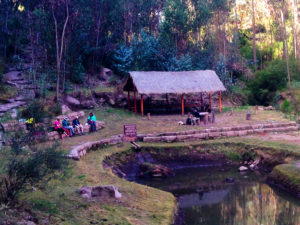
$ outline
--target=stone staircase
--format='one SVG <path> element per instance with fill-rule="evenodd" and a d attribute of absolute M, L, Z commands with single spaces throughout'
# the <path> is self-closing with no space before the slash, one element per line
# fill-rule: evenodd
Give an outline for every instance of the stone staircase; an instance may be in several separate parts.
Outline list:
<path fill-rule="evenodd" d="M 212 139 L 224 137 L 234 137 L 250 135 L 255 134 L 260 134 L 274 132 L 283 132 L 298 131 L 298 128 L 296 122 L 287 122 L 283 123 L 266 123 L 250 125 L 246 125 L 231 127 L 227 127 L 215 128 L 200 130 L 191 130 L 180 132 L 172 132 L 153 134 L 138 134 L 138 141 L 149 142 L 171 142 L 190 141 L 208 139 Z"/>
<path fill-rule="evenodd" d="M 17 95 L 13 98 L 6 100 L 6 102 L 1 104 L 0 102 L 0 119 L 7 112 L 13 109 L 15 109 L 26 104 L 26 101 L 34 98 L 35 93 L 34 92 L 34 87 L 32 83 L 25 78 L 23 72 L 14 70 L 3 75 L 8 85 L 13 86 L 18 89 Z"/>

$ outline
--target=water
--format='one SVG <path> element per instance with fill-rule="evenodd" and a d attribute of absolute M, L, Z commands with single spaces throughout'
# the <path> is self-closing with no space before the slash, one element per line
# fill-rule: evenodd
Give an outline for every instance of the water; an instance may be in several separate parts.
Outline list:
<path fill-rule="evenodd" d="M 177 170 L 174 177 L 163 179 L 146 179 L 137 181 L 140 183 L 167 191 L 171 192 L 178 197 L 179 206 L 182 210 L 182 224 L 187 225 L 300 225 L 300 201 L 286 193 L 277 189 L 272 188 L 268 185 L 264 183 L 264 176 L 260 174 L 252 172 L 241 173 L 237 172 L 237 168 L 220 168 L 222 167 L 212 168 L 207 167 L 205 168 L 197 168 Z M 234 178 L 235 183 L 226 183 L 224 180 L 228 177 Z"/>

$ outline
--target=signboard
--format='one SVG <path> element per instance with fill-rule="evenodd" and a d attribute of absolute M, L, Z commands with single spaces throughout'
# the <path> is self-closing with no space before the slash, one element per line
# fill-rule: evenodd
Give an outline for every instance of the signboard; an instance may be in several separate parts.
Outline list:
<path fill-rule="evenodd" d="M 125 140 L 128 141 L 135 141 L 137 136 L 137 133 L 136 124 L 125 124 L 124 126 L 124 130 Z"/>

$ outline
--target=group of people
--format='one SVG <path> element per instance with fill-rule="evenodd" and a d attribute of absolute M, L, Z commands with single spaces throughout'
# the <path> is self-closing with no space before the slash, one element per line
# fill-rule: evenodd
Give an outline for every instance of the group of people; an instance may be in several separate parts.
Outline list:
<path fill-rule="evenodd" d="M 199 125 L 202 120 L 203 120 L 204 116 L 199 114 L 202 112 L 206 112 L 210 113 L 211 111 L 210 106 L 209 108 L 209 104 L 205 104 L 203 105 L 199 108 L 199 109 L 195 107 L 192 111 L 192 113 L 189 112 L 188 115 L 188 117 L 186 121 L 186 125 Z"/>
<path fill-rule="evenodd" d="M 74 136 L 76 134 L 80 135 L 84 135 L 84 132 L 83 127 L 80 122 L 79 120 L 79 116 L 76 116 L 74 120 L 73 118 L 72 125 L 69 124 L 69 118 L 67 117 L 64 118 L 62 122 L 62 125 L 59 118 L 57 118 L 54 124 L 54 130 L 58 132 L 61 136 L 62 140 L 63 138 L 63 134 L 70 137 Z M 88 118 L 87 119 L 87 124 L 90 125 L 90 132 L 95 132 L 96 130 L 96 116 L 92 113 L 90 113 Z"/>

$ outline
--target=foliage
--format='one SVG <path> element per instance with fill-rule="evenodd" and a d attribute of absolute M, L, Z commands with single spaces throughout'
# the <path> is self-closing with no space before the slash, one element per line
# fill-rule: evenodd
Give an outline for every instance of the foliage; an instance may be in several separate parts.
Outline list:
<path fill-rule="evenodd" d="M 21 117 L 29 119 L 30 118 L 34 118 L 34 119 L 36 123 L 40 123 L 44 121 L 43 120 L 44 118 L 49 116 L 48 111 L 47 113 L 45 102 L 44 102 L 41 100 L 34 100 L 30 103 L 29 103 L 21 113 Z"/>
<path fill-rule="evenodd" d="M 70 78 L 71 81 L 78 84 L 82 84 L 84 82 L 85 78 L 85 69 L 82 63 L 82 58 L 83 57 L 79 56 L 76 61 L 76 67 L 75 65 L 74 70 L 71 77 Z"/>
<path fill-rule="evenodd" d="M 293 107 L 289 101 L 285 99 L 282 104 L 281 106 L 281 110 L 283 113 L 290 114 L 293 112 Z"/>
<path fill-rule="evenodd" d="M 277 91 L 281 90 L 286 87 L 287 78 L 286 65 L 284 61 L 280 60 L 274 60 L 263 70 L 256 73 L 255 77 L 249 82 L 248 87 L 250 91 L 249 96 L 249 100 L 250 104 L 268 105 L 272 103 Z"/>
<path fill-rule="evenodd" d="M 1 158 L 3 162 L 0 168 L 0 202 L 7 204 L 13 204 L 13 202 L 19 193 L 25 190 L 29 185 L 40 186 L 45 186 L 47 182 L 55 177 L 59 177 L 63 175 L 68 166 L 68 159 L 64 158 L 63 152 L 56 150 L 58 146 L 53 146 L 49 148 L 42 149 L 38 149 L 33 146 L 31 146 L 32 134 L 19 131 L 11 139 L 12 143 L 11 148 L 1 152 Z"/>
<path fill-rule="evenodd" d="M 122 76 L 126 76 L 129 70 L 130 67 L 131 69 L 132 59 L 132 49 L 130 48 L 128 48 L 124 45 L 120 45 L 118 49 L 117 48 L 113 55 L 113 68 L 116 72 L 118 74 Z"/>

